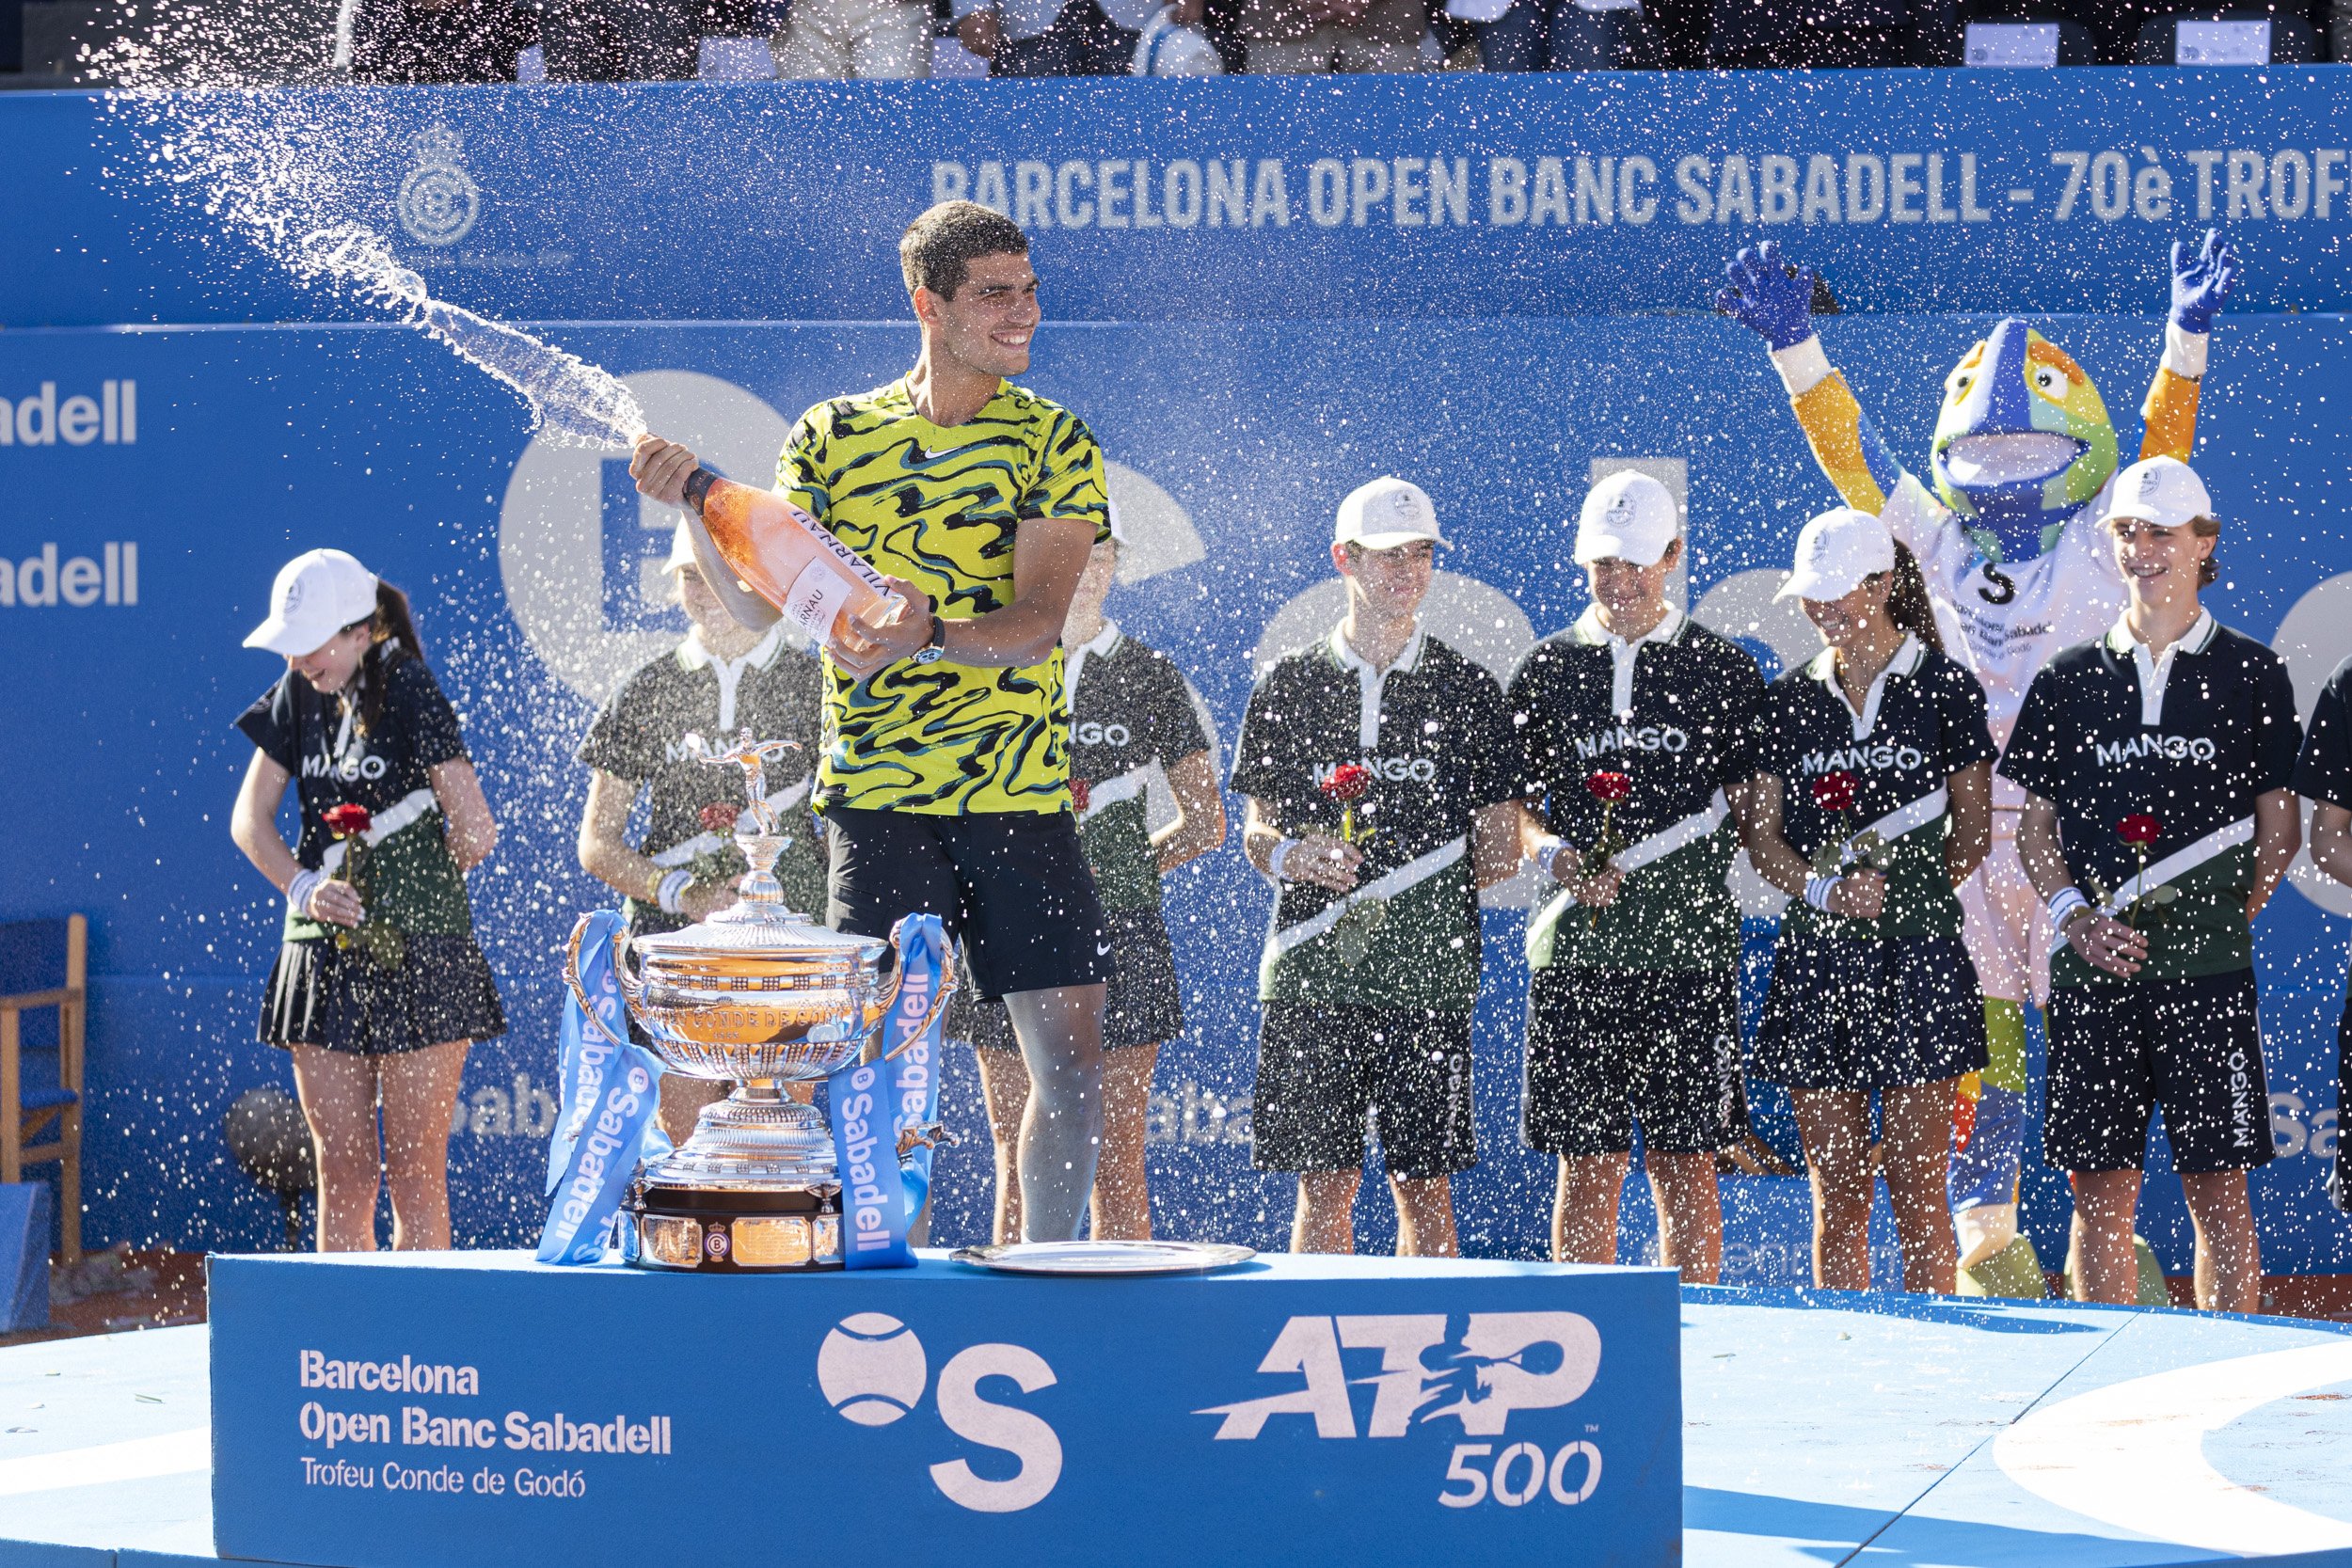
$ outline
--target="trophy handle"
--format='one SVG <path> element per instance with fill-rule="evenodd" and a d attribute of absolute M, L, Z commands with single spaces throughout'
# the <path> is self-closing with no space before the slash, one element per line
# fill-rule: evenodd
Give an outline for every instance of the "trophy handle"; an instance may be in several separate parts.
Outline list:
<path fill-rule="evenodd" d="M 920 1025 L 910 1033 L 900 1046 L 884 1056 L 883 1060 L 893 1059 L 929 1033 L 933 1023 L 942 1014 L 960 986 L 960 977 L 951 948 L 949 961 L 943 966 L 941 982 L 933 1000 Z M 900 961 L 896 972 L 889 1000 L 882 1007 L 876 1023 L 886 1018 L 903 983 L 905 970 L 899 938 L 903 922 L 894 927 L 891 941 L 893 948 L 900 952 Z"/>
<path fill-rule="evenodd" d="M 607 1040 L 618 1047 L 627 1048 L 632 1042 L 614 1033 L 587 997 L 580 974 L 580 950 L 593 916 L 583 915 L 576 924 L 566 944 L 563 974 L 566 984 L 584 1015 Z M 642 991 L 642 980 L 632 978 L 627 968 L 625 936 L 614 958 L 615 974 L 626 1000 L 633 1003 Z"/>

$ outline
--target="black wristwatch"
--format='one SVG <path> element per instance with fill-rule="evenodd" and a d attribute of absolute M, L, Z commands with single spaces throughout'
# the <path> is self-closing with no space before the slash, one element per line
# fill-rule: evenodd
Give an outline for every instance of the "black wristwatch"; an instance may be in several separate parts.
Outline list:
<path fill-rule="evenodd" d="M 911 661 L 919 664 L 928 664 L 938 661 L 945 654 L 946 623 L 934 609 L 930 616 L 931 625 L 930 641 L 923 648 L 911 656 Z"/>

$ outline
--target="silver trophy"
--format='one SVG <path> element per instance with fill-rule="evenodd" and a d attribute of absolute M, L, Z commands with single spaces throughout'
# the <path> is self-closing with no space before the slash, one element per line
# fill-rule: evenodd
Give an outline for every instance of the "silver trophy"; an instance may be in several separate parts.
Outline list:
<path fill-rule="evenodd" d="M 882 973 L 890 943 L 830 930 L 786 907 L 773 866 L 791 840 L 781 835 L 764 787 L 764 764 L 797 743 L 756 740 L 748 728 L 724 751 L 689 734 L 685 747 L 698 761 L 743 768 L 755 831 L 734 836 L 748 866 L 735 905 L 682 930 L 625 941 L 614 955 L 616 977 L 630 1013 L 670 1071 L 735 1085 L 728 1097 L 703 1109 L 688 1142 L 644 1168 L 623 1209 L 623 1256 L 639 1266 L 723 1271 L 794 1271 L 842 1267 L 839 1177 L 831 1130 L 823 1112 L 787 1097 L 783 1085 L 825 1078 L 856 1058 L 895 1001 L 902 968 Z M 583 919 L 568 945 L 564 975 L 593 1025 L 618 1041 L 586 998 L 578 974 Z M 951 966 L 917 1035 L 928 1029 L 957 986 Z M 936 1128 L 910 1130 L 901 1145 L 935 1140 Z"/>

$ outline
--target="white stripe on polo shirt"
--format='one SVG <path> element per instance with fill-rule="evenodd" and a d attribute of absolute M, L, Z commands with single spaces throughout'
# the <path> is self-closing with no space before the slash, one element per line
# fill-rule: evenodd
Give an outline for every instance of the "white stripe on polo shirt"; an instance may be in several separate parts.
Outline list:
<path fill-rule="evenodd" d="M 1090 641 L 1064 651 L 1064 711 L 1066 716 L 1074 710 L 1074 699 L 1080 677 L 1089 658 L 1108 658 L 1116 650 L 1121 639 L 1120 629 L 1114 621 L 1104 616 L 1098 635 Z"/>
<path fill-rule="evenodd" d="M 1633 709 L 1632 682 L 1641 645 L 1647 643 L 1670 644 L 1679 640 L 1688 618 L 1670 606 L 1656 626 L 1629 641 L 1607 630 L 1599 619 L 1597 606 L 1589 605 L 1571 627 L 1579 642 L 1592 646 L 1607 645 L 1613 663 L 1612 713 L 1621 720 L 1631 716 Z"/>
<path fill-rule="evenodd" d="M 1903 642 L 1869 685 L 1862 709 L 1856 714 L 1836 673 L 1836 649 L 1827 647 L 1805 666 L 1807 674 L 1825 688 L 1852 716 L 1852 736 L 1859 741 L 1874 732 L 1887 679 L 1894 674 L 1912 675 L 1924 659 L 1925 649 L 1915 635 L 1906 633 Z"/>
<path fill-rule="evenodd" d="M 736 726 L 737 693 L 743 674 L 748 668 L 769 669 L 783 645 L 787 623 L 779 620 L 759 641 L 739 657 L 728 659 L 717 656 L 702 641 L 699 629 L 679 643 L 675 656 L 684 670 L 696 671 L 707 666 L 715 674 L 719 689 L 717 729 L 722 741 Z"/>
<path fill-rule="evenodd" d="M 2128 617 L 2119 618 L 2107 634 L 2107 646 L 2118 655 L 2131 654 L 2138 677 L 2143 728 L 2161 727 L 2163 703 L 2176 654 L 2201 654 L 2215 636 L 2218 625 L 2208 610 L 2201 609 L 2200 615 L 2185 634 L 2166 648 L 2161 656 L 2152 656 L 2148 645 L 2138 641 L 2129 629 Z"/>
<path fill-rule="evenodd" d="M 1359 686 L 1359 744 L 1368 754 L 1378 751 L 1380 711 L 1386 678 L 1394 672 L 1411 673 L 1418 667 L 1426 641 L 1425 630 L 1417 619 L 1411 636 L 1396 657 L 1384 669 L 1376 668 L 1358 655 L 1345 636 L 1344 626 L 1335 626 L 1326 646 L 1342 668 L 1356 673 Z"/>

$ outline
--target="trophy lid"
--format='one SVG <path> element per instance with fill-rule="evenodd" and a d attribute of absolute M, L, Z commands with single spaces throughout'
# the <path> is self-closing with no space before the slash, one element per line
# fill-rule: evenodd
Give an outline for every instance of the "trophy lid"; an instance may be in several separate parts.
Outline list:
<path fill-rule="evenodd" d="M 712 961 L 771 960 L 796 968 L 877 967 L 889 947 L 879 939 L 834 931 L 787 908 L 772 867 L 791 839 L 776 833 L 776 817 L 764 791 L 763 762 L 798 744 L 790 741 L 755 741 L 746 727 L 734 745 L 721 751 L 692 733 L 685 736 L 685 749 L 699 761 L 722 765 L 732 764 L 742 768 L 756 831 L 734 835 L 749 868 L 739 883 L 740 897 L 736 904 L 683 929 L 632 939 L 649 971 L 658 973 L 666 962 L 691 964 Z"/>

